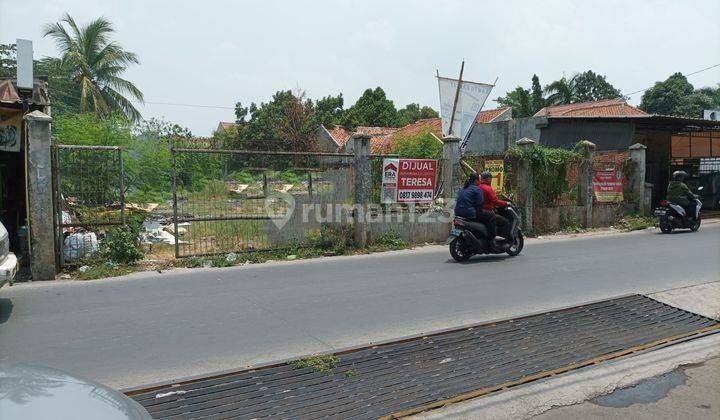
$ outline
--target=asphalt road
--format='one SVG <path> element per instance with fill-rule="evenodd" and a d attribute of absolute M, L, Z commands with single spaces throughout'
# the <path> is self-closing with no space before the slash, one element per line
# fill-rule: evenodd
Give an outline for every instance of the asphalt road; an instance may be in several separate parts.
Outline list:
<path fill-rule="evenodd" d="M 528 241 L 522 254 L 517 258 L 477 257 L 465 264 L 452 263 L 445 247 L 436 246 L 380 254 L 264 264 L 221 269 L 200 269 L 142 273 L 120 278 L 84 282 L 68 281 L 22 284 L 0 290 L 0 359 L 51 366 L 122 388 L 211 372 L 489 320 L 544 310 L 630 293 L 646 293 L 720 280 L 720 224 L 705 224 L 698 233 L 657 234 L 657 230 L 615 235 Z"/>

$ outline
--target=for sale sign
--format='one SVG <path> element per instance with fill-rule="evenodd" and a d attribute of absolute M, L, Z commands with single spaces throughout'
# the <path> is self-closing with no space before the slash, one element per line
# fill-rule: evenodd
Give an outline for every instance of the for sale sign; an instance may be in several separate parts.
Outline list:
<path fill-rule="evenodd" d="M 430 159 L 383 159 L 381 203 L 433 203 L 435 196 L 437 169 L 437 161 Z"/>
<path fill-rule="evenodd" d="M 617 169 L 608 169 L 604 170 L 596 170 L 594 174 L 593 185 L 594 194 L 597 202 L 602 203 L 615 203 L 623 201 L 623 175 L 621 170 Z"/>
<path fill-rule="evenodd" d="M 397 189 L 398 175 L 399 159 L 384 159 L 383 161 L 381 195 L 381 203 L 393 203 L 397 202 Z"/>

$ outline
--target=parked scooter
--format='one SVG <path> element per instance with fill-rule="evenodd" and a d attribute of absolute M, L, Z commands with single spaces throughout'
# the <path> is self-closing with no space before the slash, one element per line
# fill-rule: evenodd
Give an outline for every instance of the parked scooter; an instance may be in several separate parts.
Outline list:
<path fill-rule="evenodd" d="M 694 214 L 686 214 L 686 210 L 680 205 L 664 200 L 660 201 L 660 206 L 654 210 L 654 214 L 657 218 L 662 233 L 670 233 L 675 229 L 689 229 L 693 232 L 697 231 L 701 224 L 700 210 L 702 206 L 702 202 L 697 197 L 694 201 L 696 204 Z M 699 187 L 697 191 L 701 191 L 704 187 Z"/>
<path fill-rule="evenodd" d="M 505 232 L 497 232 L 505 239 L 504 244 L 497 248 L 492 245 L 492 238 L 488 238 L 487 227 L 482 223 L 472 220 L 456 216 L 453 221 L 453 226 L 450 235 L 445 244 L 449 246 L 450 253 L 454 260 L 461 262 L 466 261 L 475 254 L 499 254 L 506 253 L 511 256 L 515 256 L 520 253 L 524 245 L 524 238 L 520 226 L 521 220 L 519 210 L 510 203 L 505 207 L 498 209 L 500 215 L 508 219 L 509 223 L 505 228 Z"/>

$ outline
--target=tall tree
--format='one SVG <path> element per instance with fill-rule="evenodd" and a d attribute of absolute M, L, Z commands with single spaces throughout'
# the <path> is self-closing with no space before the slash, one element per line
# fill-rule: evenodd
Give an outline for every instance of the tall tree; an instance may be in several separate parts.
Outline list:
<path fill-rule="evenodd" d="M 547 105 L 553 105 L 566 104 L 574 102 L 574 96 L 571 83 L 564 75 L 562 78 L 551 83 L 545 87 L 546 101 Z"/>
<path fill-rule="evenodd" d="M 343 126 L 348 129 L 353 130 L 358 126 L 397 126 L 397 111 L 393 101 L 387 98 L 383 88 L 377 87 L 374 89 L 367 89 L 352 107 L 348 108 L 343 117 Z"/>
<path fill-rule="evenodd" d="M 333 128 L 337 125 L 341 124 L 341 120 L 344 112 L 344 100 L 342 94 L 335 96 L 330 95 L 315 101 L 313 123 L 316 126 L 323 125 L 327 128 Z"/>
<path fill-rule="evenodd" d="M 618 98 L 622 96 L 621 92 L 609 83 L 604 75 L 597 74 L 590 70 L 574 75 L 571 80 L 571 85 L 573 93 L 573 102 L 584 102 Z"/>
<path fill-rule="evenodd" d="M 397 111 L 397 126 L 404 126 L 415 122 L 422 119 L 435 118 L 439 117 L 439 114 L 435 110 L 428 106 L 419 107 L 421 106 L 416 103 L 411 103 L 404 108 Z"/>
<path fill-rule="evenodd" d="M 512 107 L 512 112 L 513 118 L 522 118 L 534 115 L 534 109 L 532 103 L 531 95 L 530 91 L 519 86 L 514 91 L 507 92 L 506 96 L 497 98 L 496 101 L 500 105 Z"/>
<path fill-rule="evenodd" d="M 236 114 L 237 134 L 242 147 L 261 149 L 284 149 L 301 151 L 314 150 L 313 133 L 317 125 L 313 122 L 314 108 L 313 102 L 305 98 L 304 93 L 295 94 L 288 90 L 275 93 L 271 101 L 258 105 L 251 103 L 249 107 L 243 107 L 241 103 L 236 104 Z"/>
<path fill-rule="evenodd" d="M 720 106 L 720 87 L 715 89 L 707 87 L 696 90 L 686 77 L 680 73 L 675 73 L 664 81 L 655 83 L 653 87 L 645 91 L 641 100 L 640 108 L 649 113 L 665 115 L 670 115 L 683 116 L 697 118 L 701 117 L 702 110 Z"/>
<path fill-rule="evenodd" d="M 621 92 L 609 83 L 603 75 L 597 74 L 590 70 L 576 74 L 569 79 L 563 76 L 562 78 L 549 84 L 545 89 L 547 105 L 557 105 L 617 98 L 622 96 Z"/>
<path fill-rule="evenodd" d="M 133 53 L 125 50 L 110 37 L 116 32 L 109 21 L 103 18 L 99 18 L 80 28 L 70 14 L 65 14 L 59 22 L 45 25 L 43 35 L 53 38 L 61 54 L 62 63 L 69 71 L 69 76 L 80 88 L 80 102 L 79 107 L 81 112 L 92 110 L 98 115 L 106 116 L 118 111 L 133 121 L 140 121 L 141 115 L 131 100 L 143 101 L 143 94 L 133 83 L 121 77 L 130 64 L 140 64 L 137 56 Z"/>
<path fill-rule="evenodd" d="M 533 114 L 537 112 L 545 106 L 545 98 L 543 97 L 543 93 L 541 85 L 539 81 L 539 78 L 535 73 L 532 78 L 531 97 L 531 102 Z"/>

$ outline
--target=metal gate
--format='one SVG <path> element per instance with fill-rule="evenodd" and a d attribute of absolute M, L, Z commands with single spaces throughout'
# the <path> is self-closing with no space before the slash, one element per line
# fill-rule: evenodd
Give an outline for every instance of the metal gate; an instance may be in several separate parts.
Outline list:
<path fill-rule="evenodd" d="M 308 205 L 320 208 L 327 205 L 347 202 L 352 196 L 352 154 L 313 152 L 298 152 L 282 150 L 249 150 L 229 147 L 216 139 L 184 139 L 171 141 L 172 177 L 172 228 L 175 239 L 175 257 L 182 257 L 244 252 L 281 248 L 302 244 L 309 230 L 321 227 L 317 219 L 303 220 L 303 208 Z"/>
<path fill-rule="evenodd" d="M 56 261 L 59 266 L 80 263 L 92 250 L 97 248 L 97 236 L 102 234 L 105 227 L 125 224 L 125 190 L 123 160 L 121 147 L 111 146 L 53 145 L 52 174 L 53 174 L 56 238 Z"/>

